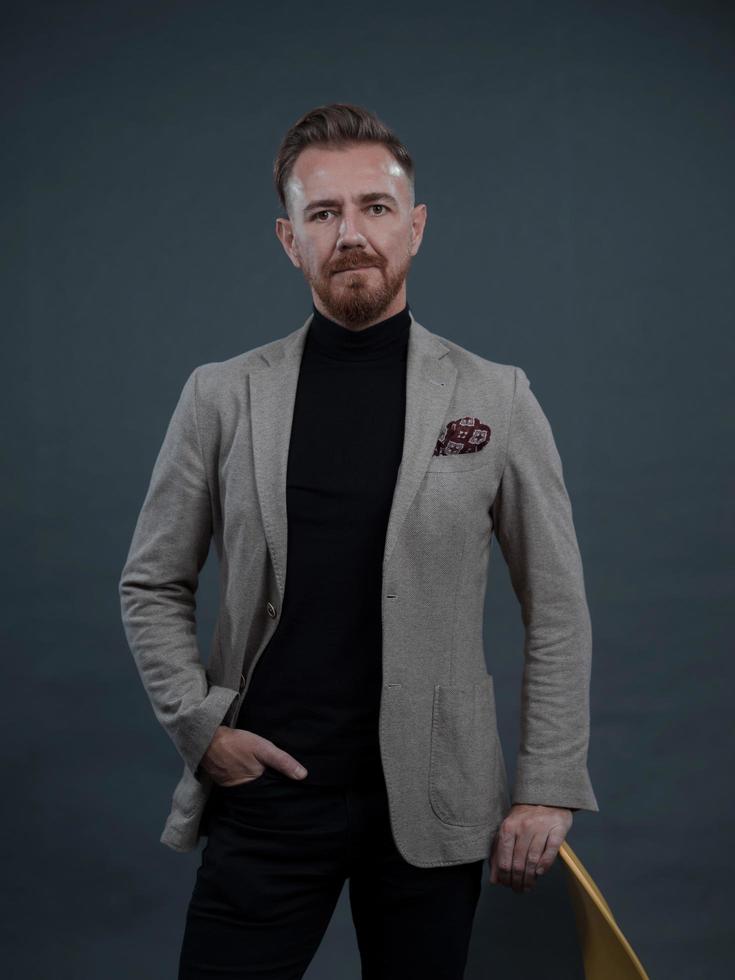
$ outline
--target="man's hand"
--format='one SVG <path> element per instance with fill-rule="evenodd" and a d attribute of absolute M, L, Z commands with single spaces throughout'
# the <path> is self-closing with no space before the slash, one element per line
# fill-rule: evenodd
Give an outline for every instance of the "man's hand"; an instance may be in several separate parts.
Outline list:
<path fill-rule="evenodd" d="M 516 893 L 530 891 L 535 883 L 537 875 L 547 872 L 555 859 L 573 821 L 572 812 L 569 808 L 526 804 L 514 804 L 502 822 L 494 838 L 489 859 L 491 884 L 510 885 Z"/>
<path fill-rule="evenodd" d="M 227 726 L 219 726 L 200 764 L 201 769 L 207 772 L 217 784 L 228 787 L 252 781 L 262 774 L 266 766 L 277 769 L 291 778 L 300 779 L 307 775 L 307 771 L 295 758 L 285 751 L 280 749 L 271 741 L 247 730 L 233 729 Z"/>

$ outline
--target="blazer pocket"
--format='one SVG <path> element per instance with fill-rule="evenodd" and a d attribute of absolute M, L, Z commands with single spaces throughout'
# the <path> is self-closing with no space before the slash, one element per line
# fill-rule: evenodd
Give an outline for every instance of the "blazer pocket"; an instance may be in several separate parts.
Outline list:
<path fill-rule="evenodd" d="M 440 684 L 434 686 L 429 771 L 429 798 L 432 808 L 442 822 L 462 826 L 483 824 L 492 818 L 495 794 L 498 783 L 498 743 L 493 679 L 489 673 L 484 680 L 473 684 L 448 686 Z"/>
<path fill-rule="evenodd" d="M 487 444 L 483 449 L 475 452 L 449 454 L 432 456 L 425 472 L 439 474 L 460 472 L 477 469 L 488 465 L 494 456 Z"/>

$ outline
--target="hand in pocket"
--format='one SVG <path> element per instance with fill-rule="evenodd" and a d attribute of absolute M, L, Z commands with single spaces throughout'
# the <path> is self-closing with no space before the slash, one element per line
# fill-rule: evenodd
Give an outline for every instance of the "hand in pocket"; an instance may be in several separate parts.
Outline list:
<path fill-rule="evenodd" d="M 243 729 L 233 729 L 227 726 L 219 726 L 201 762 L 201 768 L 208 773 L 216 784 L 223 787 L 230 787 L 247 784 L 261 777 L 267 768 L 272 768 L 293 779 L 303 779 L 307 774 L 307 770 L 290 754 L 276 746 L 273 742 L 254 733 Z"/>

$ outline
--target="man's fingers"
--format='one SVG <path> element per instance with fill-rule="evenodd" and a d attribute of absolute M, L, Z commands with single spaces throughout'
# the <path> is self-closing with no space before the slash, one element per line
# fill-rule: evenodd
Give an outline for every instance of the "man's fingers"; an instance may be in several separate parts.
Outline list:
<path fill-rule="evenodd" d="M 543 873 L 546 873 L 553 863 L 557 856 L 560 847 L 564 839 L 564 834 L 555 828 L 549 834 L 546 842 L 546 846 L 538 862 L 538 867 L 543 869 Z"/>
<path fill-rule="evenodd" d="M 517 833 L 512 861 L 512 887 L 514 891 L 519 892 L 523 891 L 523 887 L 526 859 L 530 843 L 530 837 L 528 832 Z"/>
<path fill-rule="evenodd" d="M 498 884 L 497 867 L 497 841 L 498 837 L 496 832 L 494 836 L 489 857 L 490 873 L 489 880 L 491 884 Z"/>
<path fill-rule="evenodd" d="M 498 879 L 501 884 L 507 885 L 511 884 L 512 878 L 512 866 L 516 836 L 515 832 L 501 825 L 498 832 L 497 839 L 497 871 Z"/>
<path fill-rule="evenodd" d="M 261 762 L 275 769 L 292 778 L 301 778 L 306 775 L 306 769 L 292 756 L 287 752 L 277 747 L 272 742 L 268 745 L 263 747 L 262 751 L 257 755 Z"/>
<path fill-rule="evenodd" d="M 539 861 L 544 851 L 547 838 L 546 833 L 538 833 L 533 836 L 527 853 L 523 883 L 523 887 L 525 891 L 529 890 L 535 885 L 536 879 L 536 872 Z"/>
<path fill-rule="evenodd" d="M 565 838 L 571 819 L 571 813 L 567 808 L 549 807 L 538 804 L 514 804 L 510 812 L 502 822 L 494 838 L 490 858 L 490 882 L 509 885 L 517 892 L 526 892 L 535 886 L 538 875 L 546 873 L 553 863 Z"/>
<path fill-rule="evenodd" d="M 490 858 L 490 883 L 509 885 L 517 892 L 525 892 L 534 887 L 539 873 L 546 873 L 555 860 L 566 833 L 565 823 L 556 818 L 549 819 L 548 815 L 542 819 L 544 808 L 540 808 L 532 820 L 526 815 L 521 819 L 509 819 L 501 824 L 493 840 Z"/>

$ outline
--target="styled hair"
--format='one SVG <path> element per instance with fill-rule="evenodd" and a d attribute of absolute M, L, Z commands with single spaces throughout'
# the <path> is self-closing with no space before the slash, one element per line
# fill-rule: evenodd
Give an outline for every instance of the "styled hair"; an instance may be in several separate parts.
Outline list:
<path fill-rule="evenodd" d="M 301 152 L 309 146 L 345 147 L 358 143 L 381 143 L 389 150 L 405 172 L 409 181 L 412 205 L 414 198 L 415 169 L 413 161 L 407 149 L 391 129 L 387 126 L 373 113 L 359 106 L 345 103 L 333 103 L 313 108 L 298 119 L 289 129 L 281 142 L 274 161 L 273 175 L 277 193 L 283 208 L 288 214 L 287 185 L 296 161 Z"/>

